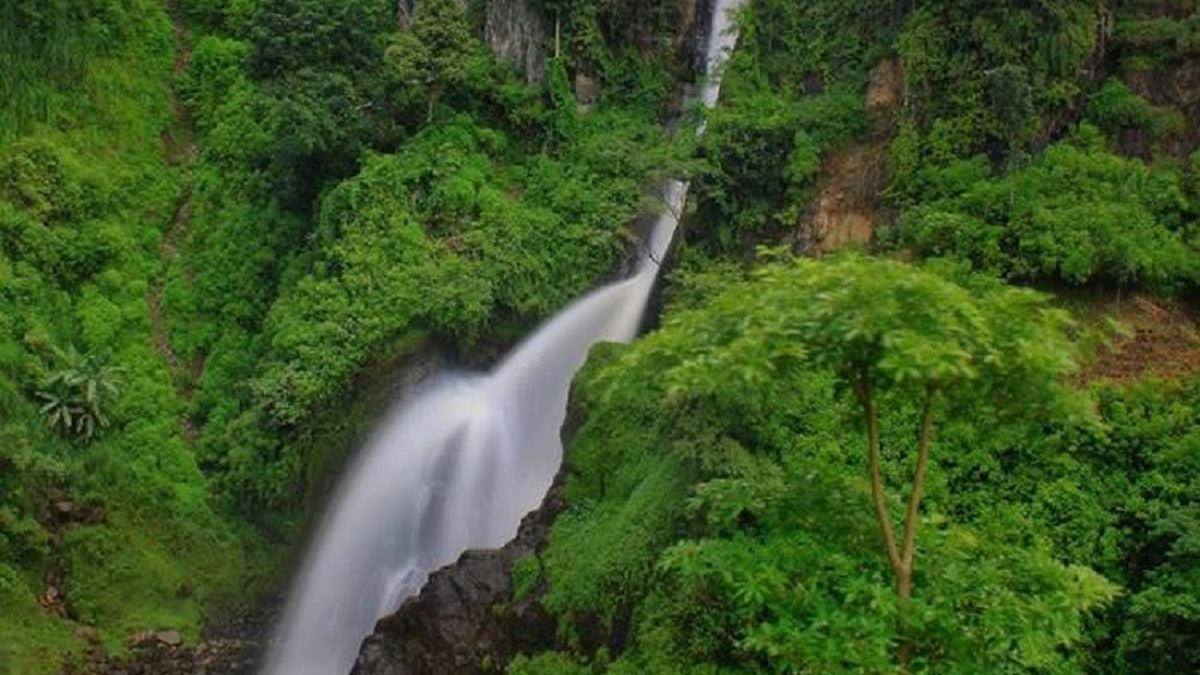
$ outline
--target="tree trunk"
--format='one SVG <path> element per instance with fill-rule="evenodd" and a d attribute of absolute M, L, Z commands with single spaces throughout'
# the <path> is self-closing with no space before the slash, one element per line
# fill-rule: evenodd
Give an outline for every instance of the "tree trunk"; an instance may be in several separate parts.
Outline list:
<path fill-rule="evenodd" d="M 907 606 L 912 596 L 916 537 L 919 523 L 919 513 L 927 471 L 933 431 L 933 410 L 936 388 L 930 385 L 925 392 L 918 438 L 918 453 L 917 462 L 910 488 L 904 523 L 902 547 L 898 547 L 886 499 L 886 490 L 882 470 L 878 411 L 871 380 L 866 373 L 860 373 L 855 382 L 855 392 L 861 406 L 867 433 L 870 481 L 873 504 L 887 556 L 895 578 L 895 589 L 900 600 L 898 628 L 901 633 L 905 633 Z M 913 641 L 905 640 L 901 645 L 897 655 L 905 673 L 915 647 Z"/>
<path fill-rule="evenodd" d="M 905 520 L 903 549 L 901 555 L 900 574 L 897 581 L 897 592 L 903 600 L 911 599 L 916 537 L 919 524 L 919 509 L 922 498 L 933 430 L 933 406 L 936 390 L 930 386 L 926 391 L 919 433 L 917 464 L 911 486 Z"/>
<path fill-rule="evenodd" d="M 400 30 L 407 30 L 411 27 L 412 11 L 411 0 L 397 0 L 396 20 L 397 26 Z"/>
<path fill-rule="evenodd" d="M 443 91 L 441 85 L 434 85 L 429 88 L 427 99 L 427 124 L 434 122 L 436 107 L 442 95 Z"/>
<path fill-rule="evenodd" d="M 870 480 L 872 497 L 876 516 L 879 523 L 884 546 L 893 571 L 899 579 L 901 560 L 897 547 L 892 525 L 886 502 L 886 494 L 881 466 L 881 458 L 877 407 L 874 400 L 873 386 L 868 375 L 862 374 L 856 384 L 856 391 L 862 408 L 867 430 Z"/>
<path fill-rule="evenodd" d="M 561 52 L 561 10 L 556 9 L 554 44 L 554 55 L 555 59 L 560 58 Z"/>

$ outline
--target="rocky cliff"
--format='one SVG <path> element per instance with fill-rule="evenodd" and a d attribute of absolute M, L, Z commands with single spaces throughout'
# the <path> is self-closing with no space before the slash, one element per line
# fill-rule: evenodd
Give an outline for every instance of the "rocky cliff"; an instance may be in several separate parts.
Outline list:
<path fill-rule="evenodd" d="M 457 562 L 432 574 L 419 595 L 405 602 L 397 612 L 379 621 L 373 634 L 365 640 L 352 675 L 465 675 L 487 672 L 512 660 L 518 653 L 545 650 L 554 646 L 555 620 L 540 606 L 541 584 L 520 598 L 514 597 L 513 568 L 520 561 L 537 555 L 544 549 L 549 528 L 563 506 L 560 474 L 539 509 L 524 517 L 515 539 L 499 550 L 466 551 Z"/>
<path fill-rule="evenodd" d="M 485 40 L 497 58 L 517 66 L 524 74 L 527 82 L 534 83 L 541 80 L 545 70 L 547 47 L 550 37 L 547 33 L 546 23 L 538 10 L 533 7 L 530 0 L 492 0 L 487 3 L 484 31 Z"/>

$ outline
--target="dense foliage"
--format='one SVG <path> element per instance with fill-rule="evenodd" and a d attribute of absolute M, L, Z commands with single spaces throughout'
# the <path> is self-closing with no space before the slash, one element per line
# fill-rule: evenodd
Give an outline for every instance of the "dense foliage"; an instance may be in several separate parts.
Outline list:
<path fill-rule="evenodd" d="M 4 92 L 0 96 L 0 395 L 0 614 L 0 672 L 54 672 L 62 656 L 85 645 L 73 632 L 80 623 L 96 626 L 109 648 L 119 648 L 132 631 L 156 626 L 177 626 L 191 636 L 216 600 L 237 587 L 242 554 L 228 522 L 212 509 L 209 488 L 178 425 L 184 405 L 171 386 L 167 367 L 155 353 L 148 333 L 147 281 L 156 273 L 162 232 L 180 190 L 179 172 L 164 168 L 160 133 L 171 121 L 164 85 L 172 63 L 170 24 L 161 4 L 153 2 L 5 3 L 0 40 Z"/>
<path fill-rule="evenodd" d="M 699 306 L 673 310 L 660 330 L 631 348 L 598 350 L 578 384 L 576 404 L 587 419 L 571 447 L 567 513 L 557 521 L 543 562 L 550 587 L 542 602 L 558 616 L 569 650 L 516 661 L 510 673 L 554 673 L 564 659 L 608 672 L 897 672 L 897 648 L 911 645 L 909 672 L 1167 672 L 1196 662 L 1185 646 L 1193 640 L 1195 552 L 1196 445 L 1197 385 L 1150 383 L 1128 390 L 1100 388 L 1092 413 L 1066 390 L 1034 397 L 1006 387 L 988 389 L 990 377 L 935 406 L 939 424 L 930 466 L 911 606 L 898 601 L 872 510 L 861 414 L 834 369 L 803 365 L 828 351 L 802 327 L 813 310 L 792 289 L 830 275 L 864 287 L 879 277 L 921 275 L 887 269 L 894 264 L 852 262 L 768 264 L 750 279 L 728 282 Z M 921 400 L 899 390 L 881 395 L 883 470 L 891 486 L 903 486 L 912 470 L 911 432 L 921 417 Z M 1003 332 L 1045 313 L 1044 299 L 950 270 L 948 285 L 996 295 L 1009 309 L 984 316 Z M 884 343 L 905 350 L 938 333 L 933 324 L 918 322 L 883 328 Z M 875 302 L 886 306 L 915 291 L 904 283 L 879 286 Z M 1066 356 L 1062 341 L 1040 346 L 1052 363 Z M 954 298 L 950 291 L 923 308 L 934 316 Z M 1006 349 L 1007 358 L 1041 360 L 1034 352 Z M 901 489 L 887 495 L 899 504 Z"/>
<path fill-rule="evenodd" d="M 874 245 L 946 257 L 1012 282 L 1133 286 L 1168 294 L 1193 293 L 1197 269 L 1194 114 L 1185 73 L 1194 51 L 1195 8 L 1148 3 L 762 2 L 747 8 L 721 106 L 709 116 L 685 263 L 698 271 L 675 279 L 681 306 L 669 312 L 662 329 L 630 349 L 600 349 L 577 384 L 577 413 L 586 421 L 571 448 L 567 514 L 558 519 L 541 566 L 549 587 L 541 603 L 559 618 L 560 650 L 518 657 L 508 672 L 897 672 L 906 662 L 908 672 L 1172 672 L 1197 668 L 1195 576 L 1196 380 L 1075 391 L 1078 382 L 1036 387 L 993 386 L 987 374 L 955 396 L 923 398 L 920 387 L 884 394 L 878 406 L 885 512 L 904 513 L 927 412 L 934 421 L 910 605 L 893 590 L 897 564 L 881 541 L 864 447 L 870 447 L 870 419 L 844 368 L 804 366 L 845 337 L 866 340 L 878 334 L 901 356 L 880 362 L 920 379 L 972 352 L 949 344 L 923 350 L 931 331 L 977 320 L 1012 329 L 1051 311 L 1032 295 L 1005 308 L 986 299 L 1001 288 L 956 266 L 932 266 L 964 289 L 905 306 L 909 272 L 862 272 L 839 263 L 793 273 L 790 264 L 759 266 L 748 281 L 742 268 L 720 261 L 764 241 L 792 241 L 841 156 L 863 149 L 886 163 L 886 192 L 866 196 L 881 217 Z M 1071 329 L 1057 337 L 1025 335 L 1000 353 L 1061 372 Z M 956 312 L 963 302 L 988 306 L 968 321 Z M 888 91 L 889 63 L 903 74 L 899 89 Z M 960 334 L 986 340 L 991 330 L 977 324 Z"/>
<path fill-rule="evenodd" d="M 731 63 L 724 104 L 715 112 L 703 148 L 709 166 L 697 181 L 697 216 L 691 237 L 701 251 L 745 253 L 761 242 L 792 238 L 810 216 L 814 193 L 834 177 L 821 174 L 838 157 L 860 146 L 887 169 L 886 193 L 859 177 L 848 198 L 866 201 L 896 226 L 876 233 L 878 243 L 911 247 L 924 254 L 959 256 L 981 268 L 1020 281 L 1141 285 L 1163 290 L 1194 286 L 1198 254 L 1194 223 L 1194 124 L 1183 112 L 1190 103 L 1184 66 L 1192 24 L 1154 3 L 1106 3 L 1087 0 L 1047 3 L 934 2 L 914 8 L 886 0 L 792 3 L 763 0 L 745 10 L 741 47 Z M 888 81 L 890 66 L 901 72 L 902 81 Z M 893 101 L 881 110 L 873 97 Z M 861 92 L 871 84 L 866 106 Z"/>
<path fill-rule="evenodd" d="M 1196 282 L 1198 261 L 1189 203 L 1183 192 L 1179 173 L 1168 168 L 1154 168 L 1107 152 L 1094 128 L 1083 127 L 1069 140 L 1050 147 L 1023 170 L 993 178 L 983 158 L 961 161 L 919 173 L 931 198 L 907 211 L 903 225 L 914 243 L 923 250 L 958 256 L 1000 276 L 1022 279 L 1060 279 L 1077 285 L 1097 279 L 1163 288 Z"/>

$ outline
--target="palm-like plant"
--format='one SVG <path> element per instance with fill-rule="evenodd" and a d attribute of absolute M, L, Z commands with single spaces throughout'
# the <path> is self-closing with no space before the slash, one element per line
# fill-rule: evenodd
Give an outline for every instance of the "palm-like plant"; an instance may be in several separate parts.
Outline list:
<path fill-rule="evenodd" d="M 75 394 L 62 378 L 57 373 L 45 381 L 43 389 L 37 392 L 37 396 L 43 401 L 40 411 L 48 428 L 66 435 L 70 433 L 73 427 L 73 421 L 79 412 L 79 408 L 75 400 Z"/>
<path fill-rule="evenodd" d="M 99 430 L 109 426 L 109 420 L 105 413 L 106 408 L 119 394 L 118 380 L 121 369 L 106 365 L 104 358 L 91 354 L 81 354 L 73 347 L 54 351 L 63 368 L 54 372 L 46 379 L 37 395 L 44 402 L 41 408 L 47 427 L 65 435 L 72 435 L 87 441 L 92 440 Z"/>

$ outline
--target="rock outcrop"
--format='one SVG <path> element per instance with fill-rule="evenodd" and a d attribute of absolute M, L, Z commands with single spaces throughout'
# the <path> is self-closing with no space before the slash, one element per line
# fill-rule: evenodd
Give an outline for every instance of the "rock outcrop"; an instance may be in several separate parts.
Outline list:
<path fill-rule="evenodd" d="M 539 599 L 544 590 L 544 581 L 524 597 L 515 599 L 511 572 L 516 561 L 542 552 L 552 522 L 562 509 L 561 472 L 539 509 L 524 517 L 515 539 L 499 550 L 466 551 L 455 563 L 432 574 L 419 595 L 406 601 L 396 613 L 380 620 L 363 645 L 352 675 L 468 675 L 493 671 L 520 653 L 541 651 L 554 646 L 556 622 L 542 607 Z"/>
<path fill-rule="evenodd" d="M 886 163 L 887 149 L 895 134 L 896 113 L 903 100 L 904 74 L 898 59 L 890 58 L 881 61 L 871 70 L 864 104 L 872 123 L 872 133 L 868 139 L 853 143 L 830 154 L 823 164 L 819 192 L 799 224 L 797 241 L 801 249 L 814 254 L 827 253 L 846 246 L 865 246 L 871 243 L 879 226 L 888 219 L 881 212 L 881 197 L 888 180 Z"/>
<path fill-rule="evenodd" d="M 531 0 L 490 0 L 487 5 L 484 32 L 485 39 L 496 58 L 518 67 L 525 76 L 527 82 L 532 84 L 541 80 L 545 71 L 547 35 L 545 22 L 539 11 L 531 5 Z"/>
<path fill-rule="evenodd" d="M 541 14 L 532 4 L 532 0 L 488 0 L 484 16 L 484 38 L 496 59 L 512 64 L 524 74 L 527 82 L 531 84 L 539 82 L 544 76 L 548 38 L 546 27 Z M 410 26 L 414 15 L 418 10 L 419 0 L 397 0 L 396 11 L 396 23 L 399 28 L 406 29 Z M 463 4 L 467 0 L 458 0 Z"/>

